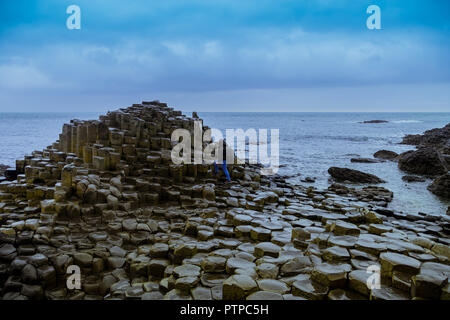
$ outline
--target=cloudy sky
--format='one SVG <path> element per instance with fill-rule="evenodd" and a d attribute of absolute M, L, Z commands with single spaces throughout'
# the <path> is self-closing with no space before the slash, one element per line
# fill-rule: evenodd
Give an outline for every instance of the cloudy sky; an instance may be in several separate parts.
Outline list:
<path fill-rule="evenodd" d="M 158 99 L 186 111 L 450 111 L 450 1 L 414 0 L 402 1 L 368 0 L 146 0 L 123 1 L 109 0 L 0 0 L 0 111 L 104 111 L 149 99 Z M 81 30 L 69 30 L 66 26 L 66 8 L 73 3 L 81 7 Z M 370 30 L 366 27 L 367 7 L 376 3 L 381 9 L 381 30 Z"/>

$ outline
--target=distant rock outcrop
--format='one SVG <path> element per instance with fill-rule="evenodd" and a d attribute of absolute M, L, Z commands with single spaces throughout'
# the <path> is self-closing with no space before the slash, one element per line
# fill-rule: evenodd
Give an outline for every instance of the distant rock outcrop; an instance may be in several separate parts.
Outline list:
<path fill-rule="evenodd" d="M 368 120 L 364 121 L 358 123 L 371 124 L 386 123 L 388 123 L 388 121 L 386 120 Z"/>
<path fill-rule="evenodd" d="M 381 160 L 369 158 L 351 158 L 350 161 L 356 163 L 377 163 L 382 162 Z"/>
<path fill-rule="evenodd" d="M 345 181 L 360 183 L 384 183 L 385 181 L 381 179 L 374 175 L 362 172 L 354 169 L 334 167 L 329 167 L 328 172 L 335 180 L 340 182 Z"/>

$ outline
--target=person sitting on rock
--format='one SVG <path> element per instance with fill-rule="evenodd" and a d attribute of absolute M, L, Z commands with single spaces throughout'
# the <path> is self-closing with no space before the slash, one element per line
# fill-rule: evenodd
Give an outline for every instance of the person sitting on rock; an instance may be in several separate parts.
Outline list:
<path fill-rule="evenodd" d="M 230 182 L 231 180 L 229 173 L 227 169 L 227 145 L 225 139 L 221 139 L 220 141 L 219 139 L 219 153 L 221 148 L 222 150 L 223 159 L 222 162 L 222 169 L 228 181 Z M 218 174 L 219 170 L 217 163 L 214 160 L 214 173 L 215 175 Z"/>

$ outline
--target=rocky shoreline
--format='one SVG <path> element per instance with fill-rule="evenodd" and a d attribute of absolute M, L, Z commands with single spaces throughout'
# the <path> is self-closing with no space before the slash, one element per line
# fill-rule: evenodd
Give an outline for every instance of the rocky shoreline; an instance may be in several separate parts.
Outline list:
<path fill-rule="evenodd" d="M 391 191 L 376 186 L 354 189 L 335 183 L 326 190 L 288 184 L 281 176 L 260 176 L 258 166 L 229 164 L 232 182 L 225 184 L 222 176 L 213 176 L 211 165 L 175 165 L 170 161 L 171 132 L 177 128 L 192 129 L 197 116 L 188 117 L 158 101 L 152 101 L 111 112 L 95 121 L 74 120 L 64 125 L 59 140 L 43 150 L 17 161 L 16 168 L 0 180 L 0 297 L 6 300 L 41 299 L 101 300 L 118 299 L 146 300 L 163 299 L 299 299 L 330 300 L 387 299 L 450 299 L 450 217 L 396 212 L 386 208 L 393 196 Z M 81 269 L 81 289 L 67 288 L 68 269 L 73 264 Z M 370 288 L 366 282 L 373 275 L 367 268 L 380 268 L 381 288 Z"/>

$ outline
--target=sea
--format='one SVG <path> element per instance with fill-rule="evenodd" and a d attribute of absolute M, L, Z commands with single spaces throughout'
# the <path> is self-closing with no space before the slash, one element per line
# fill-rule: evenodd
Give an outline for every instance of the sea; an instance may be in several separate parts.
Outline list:
<path fill-rule="evenodd" d="M 433 181 L 429 178 L 424 182 L 405 183 L 401 178 L 406 174 L 399 170 L 396 162 L 387 161 L 380 163 L 351 163 L 350 158 L 361 157 L 371 158 L 376 151 L 383 149 L 391 150 L 399 153 L 416 148 L 412 146 L 398 144 L 406 134 L 418 134 L 430 129 L 443 127 L 450 122 L 450 113 L 334 113 L 240 112 L 198 112 L 199 117 L 204 120 L 204 125 L 220 130 L 225 137 L 226 129 L 255 129 L 257 133 L 264 129 L 274 129 L 279 129 L 279 159 L 281 166 L 277 174 L 289 176 L 289 182 L 326 189 L 332 182 L 327 171 L 330 166 L 351 168 L 374 174 L 387 182 L 379 185 L 394 192 L 394 199 L 388 206 L 393 209 L 404 212 L 414 213 L 421 212 L 438 215 L 445 215 L 450 202 L 438 198 L 425 188 Z M 34 150 L 41 150 L 57 140 L 63 124 L 73 119 L 97 119 L 103 112 L 75 113 L 0 113 L 0 164 L 15 166 L 15 159 L 20 159 Z M 386 120 L 388 123 L 360 123 L 369 120 Z M 315 178 L 315 183 L 301 182 L 307 177 Z M 356 188 L 363 187 L 359 185 L 348 185 Z"/>

